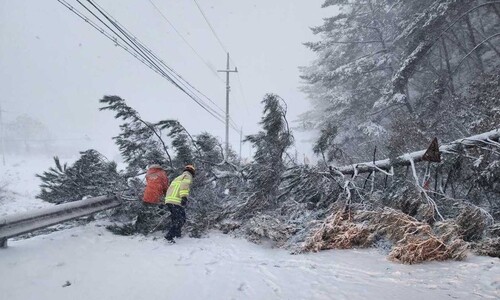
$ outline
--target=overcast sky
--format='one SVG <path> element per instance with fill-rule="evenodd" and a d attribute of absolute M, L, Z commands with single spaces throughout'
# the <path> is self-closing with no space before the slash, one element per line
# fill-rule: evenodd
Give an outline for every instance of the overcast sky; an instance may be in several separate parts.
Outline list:
<path fill-rule="evenodd" d="M 138 111 L 145 120 L 178 119 L 193 135 L 205 130 L 224 140 L 224 125 L 208 114 L 174 86 L 107 39 L 55 0 L 0 0 L 0 99 L 6 122 L 12 121 L 17 116 L 25 113 L 42 121 L 58 139 L 91 137 L 87 145 L 112 156 L 117 150 L 109 138 L 118 132 L 119 122 L 114 120 L 111 112 L 98 112 L 98 100 L 104 95 L 119 95 Z M 331 10 L 321 8 L 322 0 L 197 0 L 237 66 L 240 75 L 231 74 L 231 114 L 234 121 L 243 127 L 244 135 L 257 132 L 262 109 L 260 102 L 267 92 L 277 93 L 288 102 L 290 122 L 309 108 L 309 103 L 305 95 L 299 91 L 300 83 L 298 67 L 309 63 L 315 56 L 301 44 L 316 39 L 308 28 L 322 24 L 322 18 L 332 14 Z M 219 79 L 182 40 L 147 0 L 95 0 L 100 5 L 186 79 L 223 108 L 225 107 L 225 86 L 222 73 Z M 152 0 L 213 69 L 225 69 L 226 56 L 192 0 Z M 239 135 L 231 130 L 231 143 L 235 151 L 239 150 Z M 298 147 L 300 152 L 310 152 L 311 146 L 301 143 Z M 66 0 L 78 9 L 83 10 L 75 0 Z M 245 146 L 242 156 L 248 156 L 249 150 Z"/>

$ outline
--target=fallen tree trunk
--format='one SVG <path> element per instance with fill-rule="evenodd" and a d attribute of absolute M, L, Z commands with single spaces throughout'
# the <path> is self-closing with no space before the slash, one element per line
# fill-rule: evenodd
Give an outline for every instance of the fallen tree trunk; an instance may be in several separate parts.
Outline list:
<path fill-rule="evenodd" d="M 422 158 L 426 151 L 427 150 L 421 150 L 410 153 L 406 153 L 392 160 L 390 159 L 379 160 L 374 162 L 366 162 L 340 167 L 332 167 L 332 174 L 354 175 L 355 174 L 382 171 L 388 172 L 392 167 L 405 166 L 410 166 L 412 161 L 415 163 L 422 161 Z M 442 153 L 455 153 L 462 147 L 469 148 L 484 145 L 493 145 L 500 147 L 499 138 L 500 140 L 500 127 L 491 131 L 465 138 L 459 139 L 449 143 L 441 145 L 438 150 Z"/>

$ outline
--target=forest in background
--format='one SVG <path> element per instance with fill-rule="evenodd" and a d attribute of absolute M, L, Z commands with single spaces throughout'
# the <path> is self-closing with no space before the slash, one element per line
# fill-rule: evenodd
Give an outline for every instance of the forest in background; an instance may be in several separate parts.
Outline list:
<path fill-rule="evenodd" d="M 340 10 L 338 14 L 324 20 L 324 24 L 311 29 L 321 40 L 304 44 L 318 56 L 310 66 L 301 67 L 304 89 L 315 108 L 301 116 L 303 127 L 320 131 L 320 137 L 315 147 L 316 153 L 323 155 L 326 161 L 347 164 L 371 159 L 375 146 L 380 156 L 395 155 L 427 147 L 435 136 L 441 141 L 450 141 L 493 129 L 499 122 L 499 116 L 500 14 L 499 3 L 494 1 L 436 0 L 409 1 L 391 0 L 371 0 L 333 1 L 324 2 L 324 7 L 335 6 Z"/>

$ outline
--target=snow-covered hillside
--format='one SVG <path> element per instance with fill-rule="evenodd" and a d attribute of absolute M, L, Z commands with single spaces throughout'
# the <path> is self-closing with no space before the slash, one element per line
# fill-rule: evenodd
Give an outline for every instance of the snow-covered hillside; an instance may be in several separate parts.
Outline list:
<path fill-rule="evenodd" d="M 198 239 L 184 238 L 174 245 L 167 245 L 161 235 L 126 237 L 113 235 L 104 228 L 102 221 L 23 240 L 10 240 L 8 249 L 0 249 L 0 299 L 48 299 L 52 300 L 65 299 L 245 299 L 500 299 L 500 260 L 492 258 L 471 256 L 464 262 L 436 262 L 410 266 L 393 263 L 387 260 L 385 255 L 374 250 L 334 250 L 311 254 L 291 255 L 285 250 L 269 248 L 215 232 L 207 238 Z M 48 205 L 35 200 L 37 180 L 33 175 L 42 164 L 25 159 L 6 169 L 11 178 L 9 188 L 13 191 L 9 195 L 13 199 L 0 203 L 0 215 Z M 6 173 L 4 168 L 1 173 L 3 179 Z"/>

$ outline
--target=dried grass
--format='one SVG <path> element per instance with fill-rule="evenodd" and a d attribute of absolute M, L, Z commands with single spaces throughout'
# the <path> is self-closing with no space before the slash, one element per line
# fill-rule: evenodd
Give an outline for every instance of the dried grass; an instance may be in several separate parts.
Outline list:
<path fill-rule="evenodd" d="M 459 238 L 458 226 L 450 223 L 435 224 L 440 234 L 435 234 L 430 225 L 419 221 L 412 217 L 400 211 L 388 208 L 375 211 L 358 211 L 354 213 L 341 210 L 329 216 L 307 241 L 303 251 L 318 251 L 328 249 L 345 249 L 357 247 L 368 247 L 374 244 L 375 237 L 383 237 L 392 242 L 394 246 L 389 254 L 389 259 L 407 264 L 412 264 L 426 261 L 454 259 L 459 260 L 464 258 L 468 244 Z"/>
<path fill-rule="evenodd" d="M 438 223 L 432 228 L 427 224 L 412 220 L 408 220 L 407 228 L 414 228 L 413 231 L 409 231 L 404 234 L 402 239 L 398 240 L 389 255 L 390 259 L 407 264 L 412 264 L 427 261 L 439 261 L 451 259 L 456 260 L 462 260 L 466 255 L 468 245 L 461 237 L 459 233 L 459 228 L 454 222 L 442 222 Z"/>
<path fill-rule="evenodd" d="M 409 237 L 404 241 L 395 246 L 389 254 L 389 258 L 396 261 L 407 264 L 413 264 L 428 261 L 439 261 L 451 259 L 458 260 L 462 260 L 466 255 L 467 245 L 462 239 L 455 239 L 449 243 L 445 243 L 439 238 L 433 235 L 423 237 L 419 236 Z"/>
<path fill-rule="evenodd" d="M 347 249 L 355 247 L 368 247 L 372 245 L 373 241 L 373 237 L 372 233 L 368 227 L 358 224 L 352 222 L 352 218 L 351 211 L 346 211 L 343 209 L 330 215 L 320 227 L 306 242 L 304 249 L 305 252 L 311 251 L 316 252 L 321 250 L 334 249 Z"/>

